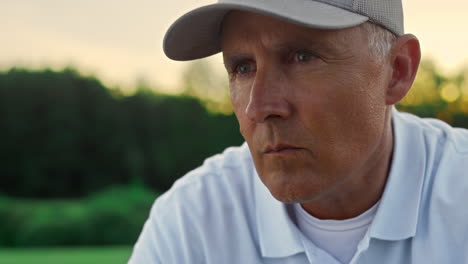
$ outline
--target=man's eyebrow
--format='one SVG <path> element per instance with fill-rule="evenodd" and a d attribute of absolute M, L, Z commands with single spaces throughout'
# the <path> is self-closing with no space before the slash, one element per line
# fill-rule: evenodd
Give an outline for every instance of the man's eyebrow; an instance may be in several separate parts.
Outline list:
<path fill-rule="evenodd" d="M 330 53 L 337 52 L 337 48 L 336 45 L 331 44 L 329 40 L 301 40 L 299 41 L 289 41 L 275 45 L 273 46 L 275 51 L 276 50 L 280 50 L 278 51 L 287 50 L 302 50 L 300 49 L 315 51 L 322 51 L 328 53 Z"/>

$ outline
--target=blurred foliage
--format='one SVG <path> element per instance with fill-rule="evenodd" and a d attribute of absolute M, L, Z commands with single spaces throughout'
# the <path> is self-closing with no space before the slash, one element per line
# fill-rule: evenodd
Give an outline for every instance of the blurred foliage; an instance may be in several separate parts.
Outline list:
<path fill-rule="evenodd" d="M 0 192 L 11 196 L 30 197 L 78 197 L 112 184 L 144 183 L 156 190 L 166 190 L 172 185 L 173 181 L 191 169 L 201 164 L 206 157 L 219 152 L 227 146 L 240 144 L 242 139 L 238 131 L 238 126 L 234 116 L 208 112 L 197 99 L 184 96 L 171 96 L 154 93 L 149 88 L 141 87 L 134 95 L 124 96 L 115 89 L 109 89 L 93 77 L 84 77 L 72 68 L 57 72 L 50 70 L 34 71 L 14 68 L 5 72 L 0 72 L 0 166 Z"/>
<path fill-rule="evenodd" d="M 243 140 L 238 131 L 238 125 L 229 102 L 229 92 L 225 75 L 213 69 L 211 64 L 201 60 L 190 63 L 183 76 L 182 96 L 172 96 L 156 93 L 153 87 L 141 82 L 135 94 L 123 95 L 119 90 L 106 87 L 94 77 L 83 76 L 73 69 L 68 68 L 61 71 L 44 70 L 36 71 L 15 68 L 0 73 L 0 176 L 0 192 L 10 196 L 47 198 L 56 197 L 79 197 L 98 190 L 111 184 L 140 184 L 162 191 L 167 190 L 177 178 L 201 164 L 206 157 L 219 152 L 228 146 L 241 144 Z M 451 75 L 442 74 L 435 64 L 427 60 L 422 62 L 415 82 L 407 97 L 397 106 L 401 110 L 411 112 L 424 117 L 436 117 L 458 127 L 468 127 L 468 69 L 462 69 Z"/>
<path fill-rule="evenodd" d="M 126 263 L 128 260 L 132 252 L 132 246 L 93 246 L 91 247 L 60 247 L 38 248 L 0 248 L 0 263 L 5 264 L 89 264 Z"/>
<path fill-rule="evenodd" d="M 454 126 L 468 128 L 468 68 L 464 68 L 451 75 L 446 75 L 441 72 L 431 60 L 424 60 L 421 64 L 414 84 L 407 96 L 398 104 L 398 109 L 416 114 L 422 117 L 432 117 L 440 119 Z"/>
<path fill-rule="evenodd" d="M 209 62 L 205 60 L 195 60 L 189 64 L 182 76 L 183 80 L 182 94 L 187 96 L 199 98 L 207 109 L 212 112 L 217 112 L 227 114 L 231 114 L 233 110 L 230 101 L 227 74 L 223 75 L 215 70 Z"/>
<path fill-rule="evenodd" d="M 87 198 L 76 200 L 44 200 L 9 198 L 4 197 L 0 198 L 0 246 L 12 247 L 33 246 L 59 246 L 98 245 L 122 245 L 135 243 L 143 225 L 148 216 L 150 207 L 157 196 L 156 193 L 140 187 L 135 187 L 114 186 L 94 194 Z"/>

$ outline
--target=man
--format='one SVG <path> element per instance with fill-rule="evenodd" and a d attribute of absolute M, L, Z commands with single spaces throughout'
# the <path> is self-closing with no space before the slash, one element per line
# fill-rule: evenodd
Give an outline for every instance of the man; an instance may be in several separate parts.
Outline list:
<path fill-rule="evenodd" d="M 177 60 L 191 60 L 222 52 L 229 78 L 231 101 L 246 143 L 209 159 L 201 166 L 177 181 L 169 191 L 157 199 L 134 250 L 130 263 L 318 263 L 322 264 L 355 263 L 468 263 L 468 211 L 465 206 L 468 196 L 468 181 L 465 164 L 468 160 L 468 134 L 466 130 L 452 128 L 439 120 L 426 120 L 396 111 L 393 106 L 404 97 L 412 85 L 420 60 L 419 42 L 414 35 L 404 34 L 401 0 L 222 0 L 216 4 L 199 8 L 181 17 L 167 32 L 164 45 L 166 55 Z"/>

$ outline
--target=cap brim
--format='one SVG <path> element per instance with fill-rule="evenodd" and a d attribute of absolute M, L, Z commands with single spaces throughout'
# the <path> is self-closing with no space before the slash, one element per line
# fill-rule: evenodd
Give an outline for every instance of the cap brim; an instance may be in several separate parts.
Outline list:
<path fill-rule="evenodd" d="M 338 29 L 352 27 L 360 24 L 368 20 L 368 17 L 357 14 L 343 9 L 318 2 L 309 0 L 277 0 L 259 1 L 245 0 L 234 3 L 220 3 L 204 6 L 187 13 L 174 22 L 168 30 L 164 38 L 163 48 L 166 56 L 174 60 L 184 61 L 197 59 L 213 55 L 221 51 L 221 24 L 225 15 L 232 10 L 244 10 L 271 16 L 293 23 L 313 28 L 322 29 Z"/>

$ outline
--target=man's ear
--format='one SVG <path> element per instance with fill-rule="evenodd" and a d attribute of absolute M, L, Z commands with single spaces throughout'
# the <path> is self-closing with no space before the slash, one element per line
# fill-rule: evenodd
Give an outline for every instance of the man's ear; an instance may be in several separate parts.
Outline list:
<path fill-rule="evenodd" d="M 420 61 L 421 55 L 419 41 L 414 35 L 406 34 L 396 39 L 390 52 L 390 62 L 392 74 L 391 79 L 387 87 L 386 100 L 386 105 L 392 105 L 397 103 L 404 98 L 404 97 L 410 89 L 415 78 Z"/>

